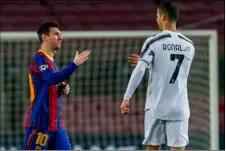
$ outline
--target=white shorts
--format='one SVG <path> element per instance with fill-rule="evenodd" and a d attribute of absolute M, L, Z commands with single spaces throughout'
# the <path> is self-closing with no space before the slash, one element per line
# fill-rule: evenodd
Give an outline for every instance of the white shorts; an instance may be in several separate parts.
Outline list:
<path fill-rule="evenodd" d="M 184 120 L 180 121 L 173 121 L 163 120 L 157 119 L 152 117 L 149 109 L 148 109 L 146 110 L 145 111 L 145 118 L 144 122 L 145 135 L 143 143 L 143 145 L 151 145 L 155 146 L 165 144 L 167 141 L 167 145 L 171 147 L 184 147 L 189 143 L 188 134 L 188 125 L 189 119 Z"/>

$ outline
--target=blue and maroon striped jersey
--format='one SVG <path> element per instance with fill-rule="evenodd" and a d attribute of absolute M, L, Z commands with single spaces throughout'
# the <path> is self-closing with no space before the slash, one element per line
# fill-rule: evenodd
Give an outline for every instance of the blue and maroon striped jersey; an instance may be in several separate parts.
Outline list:
<path fill-rule="evenodd" d="M 25 128 L 42 128 L 40 127 L 46 128 L 50 131 L 56 131 L 62 128 L 65 129 L 63 119 L 61 115 L 61 102 L 58 91 L 59 87 L 63 81 L 67 79 L 77 68 L 76 64 L 73 62 L 71 63 L 61 71 L 58 71 L 57 66 L 53 58 L 48 55 L 45 51 L 39 50 L 34 56 L 28 68 L 29 76 L 30 98 L 31 103 L 29 112 L 27 117 L 26 122 Z"/>

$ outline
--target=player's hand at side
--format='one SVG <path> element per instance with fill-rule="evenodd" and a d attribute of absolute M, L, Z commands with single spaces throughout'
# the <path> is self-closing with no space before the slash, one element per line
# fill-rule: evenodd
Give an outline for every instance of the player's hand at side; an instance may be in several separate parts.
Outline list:
<path fill-rule="evenodd" d="M 68 95 L 70 90 L 69 84 L 65 84 L 67 85 L 62 89 L 62 94 L 64 95 Z"/>
<path fill-rule="evenodd" d="M 131 54 L 128 58 L 128 62 L 130 63 L 132 67 L 135 67 L 137 64 L 139 60 L 140 56 L 137 54 Z"/>
<path fill-rule="evenodd" d="M 121 112 L 121 114 L 126 115 L 130 113 L 129 102 L 129 100 L 123 100 L 123 101 L 120 108 Z"/>
<path fill-rule="evenodd" d="M 88 50 L 85 51 L 79 54 L 79 53 L 77 50 L 76 53 L 74 60 L 74 63 L 78 66 L 82 65 L 83 64 L 89 59 L 90 51 Z"/>
<path fill-rule="evenodd" d="M 70 88 L 69 84 L 65 83 L 66 82 L 61 82 L 59 87 L 59 91 L 60 95 L 68 95 L 70 90 Z"/>

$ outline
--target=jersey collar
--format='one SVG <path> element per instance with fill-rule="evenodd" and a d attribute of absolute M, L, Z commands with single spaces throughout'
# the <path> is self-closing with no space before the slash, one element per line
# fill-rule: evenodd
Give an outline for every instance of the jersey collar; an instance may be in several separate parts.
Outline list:
<path fill-rule="evenodd" d="M 39 50 L 39 52 L 41 52 L 48 58 L 52 61 L 54 61 L 53 57 L 52 57 L 49 55 L 43 50 Z"/>

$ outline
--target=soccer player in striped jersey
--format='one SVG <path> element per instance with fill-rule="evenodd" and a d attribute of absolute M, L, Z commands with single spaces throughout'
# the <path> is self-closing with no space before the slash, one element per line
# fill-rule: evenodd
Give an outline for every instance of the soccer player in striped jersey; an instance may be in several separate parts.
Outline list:
<path fill-rule="evenodd" d="M 54 61 L 54 56 L 58 49 L 60 48 L 62 40 L 63 39 L 57 23 L 51 22 L 46 22 L 42 24 L 37 32 L 41 43 L 41 49 L 35 53 L 28 68 L 29 77 L 30 97 L 31 104 L 26 121 L 26 134 L 25 141 L 23 149 L 26 150 L 71 150 L 71 146 L 69 140 L 64 124 L 62 115 L 61 114 L 61 104 L 60 95 L 67 95 L 69 92 L 69 85 L 63 82 L 71 76 L 74 71 L 88 59 L 90 51 L 86 50 L 80 54 L 77 51 L 73 61 L 66 66 L 63 70 L 59 71 L 55 62 Z"/>
<path fill-rule="evenodd" d="M 195 50 L 192 41 L 180 33 L 176 29 L 176 24 L 179 14 L 179 10 L 175 4 L 168 2 L 164 2 L 158 7 L 157 14 L 157 21 L 159 28 L 162 32 L 155 36 L 148 38 L 143 45 L 141 55 L 134 54 L 130 56 L 129 61 L 135 68 L 130 79 L 120 108 L 122 114 L 127 114 L 130 112 L 129 101 L 140 82 L 148 66 L 150 75 L 146 98 L 145 111 L 145 134 L 143 144 L 147 146 L 147 150 L 159 150 L 161 145 L 166 143 L 173 150 L 184 150 L 185 146 L 189 143 L 188 134 L 188 126 L 190 114 L 189 103 L 187 89 L 187 81 L 189 74 L 191 64 L 194 56 Z"/>

